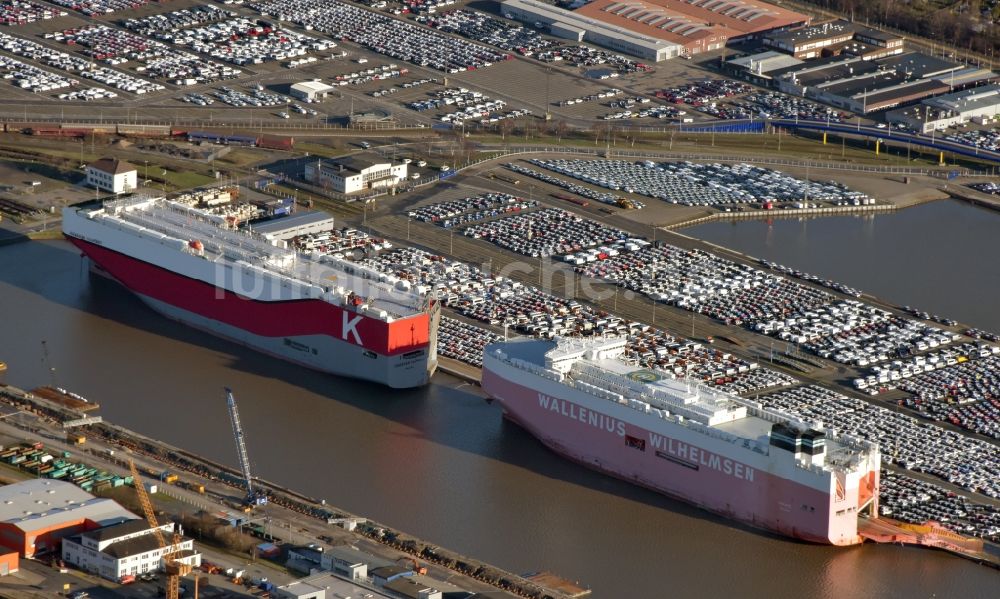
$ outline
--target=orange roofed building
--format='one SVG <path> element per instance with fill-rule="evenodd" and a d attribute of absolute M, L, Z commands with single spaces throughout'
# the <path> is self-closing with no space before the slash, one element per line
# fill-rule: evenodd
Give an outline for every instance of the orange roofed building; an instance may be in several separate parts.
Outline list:
<path fill-rule="evenodd" d="M 682 46 L 687 56 L 723 48 L 728 41 L 755 37 L 763 33 L 807 24 L 811 21 L 809 16 L 755 0 L 595 0 L 574 11 L 584 16 Z"/>
<path fill-rule="evenodd" d="M 0 487 L 0 545 L 27 558 L 40 554 L 57 551 L 63 537 L 138 518 L 111 499 L 97 498 L 71 483 L 49 479 L 32 479 Z"/>

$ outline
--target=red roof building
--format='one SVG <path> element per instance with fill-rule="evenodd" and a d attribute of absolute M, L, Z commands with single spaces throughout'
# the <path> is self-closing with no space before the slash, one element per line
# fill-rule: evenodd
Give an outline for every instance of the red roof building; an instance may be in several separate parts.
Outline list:
<path fill-rule="evenodd" d="M 748 38 L 767 32 L 810 23 L 809 16 L 755 0 L 594 0 L 576 11 L 584 16 L 633 31 L 640 34 L 665 40 L 683 46 L 688 55 L 715 50 L 724 47 L 729 40 Z"/>

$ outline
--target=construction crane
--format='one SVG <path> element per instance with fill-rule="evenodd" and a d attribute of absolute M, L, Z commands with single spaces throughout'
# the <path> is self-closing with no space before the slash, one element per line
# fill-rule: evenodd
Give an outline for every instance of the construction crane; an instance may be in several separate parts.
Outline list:
<path fill-rule="evenodd" d="M 176 526 L 171 540 L 170 553 L 166 552 L 167 544 L 155 515 L 152 505 L 144 489 L 141 478 L 133 461 L 128 459 L 129 467 L 133 478 L 133 482 L 140 504 L 160 549 L 163 550 L 164 568 L 167 578 L 166 599 L 179 599 L 180 577 L 184 576 L 191 572 L 192 567 L 176 560 L 176 552 L 182 540 L 181 536 Z"/>
<path fill-rule="evenodd" d="M 237 447 L 238 457 L 247 493 L 244 499 L 244 505 L 250 508 L 267 504 L 267 495 L 262 489 L 254 489 L 249 460 L 244 441 L 244 433 L 240 421 L 236 401 L 231 389 L 226 387 L 227 404 L 229 411 L 234 435 Z"/>

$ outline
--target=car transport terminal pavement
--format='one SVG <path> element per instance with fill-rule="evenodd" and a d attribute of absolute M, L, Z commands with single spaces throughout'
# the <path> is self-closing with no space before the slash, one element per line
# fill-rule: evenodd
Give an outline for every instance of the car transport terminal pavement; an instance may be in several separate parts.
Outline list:
<path fill-rule="evenodd" d="M 524 283 L 539 286 L 551 293 L 589 303 L 613 314 L 663 328 L 677 335 L 700 341 L 713 337 L 715 347 L 805 380 L 831 386 L 852 397 L 859 397 L 876 405 L 893 405 L 904 393 L 897 391 L 874 398 L 856 392 L 851 383 L 864 373 L 864 369 L 824 359 L 797 349 L 796 345 L 737 326 L 728 326 L 707 316 L 672 306 L 657 303 L 644 296 L 610 284 L 580 277 L 565 263 L 528 257 L 503 249 L 487 241 L 469 238 L 457 231 L 407 218 L 404 213 L 429 200 L 438 202 L 477 195 L 485 191 L 500 191 L 528 198 L 526 180 L 517 186 L 475 175 L 462 175 L 460 180 L 453 179 L 413 194 L 390 199 L 380 198 L 359 222 L 352 223 L 400 245 L 415 246 L 433 253 L 455 258 L 496 274 L 501 273 Z M 700 249 L 736 262 L 766 269 L 759 261 L 745 254 L 634 220 L 634 211 L 621 211 L 612 216 L 602 213 L 594 205 L 584 208 L 548 196 L 557 188 L 536 181 L 530 196 L 542 206 L 558 207 L 653 241 L 659 240 L 684 249 Z M 902 316 L 907 314 L 899 307 L 864 293 L 861 299 L 880 308 Z M 784 354 L 806 356 L 810 363 L 821 364 L 822 368 L 794 362 L 806 370 L 787 367 L 780 359 Z M 934 422 L 938 426 L 990 442 L 997 441 L 965 431 L 948 423 Z M 850 297 L 808 281 L 795 279 L 797 283 L 820 289 L 846 299 Z M 965 327 L 937 325 L 947 331 L 960 332 Z M 592 291 L 589 297 L 581 292 L 588 289 Z"/>

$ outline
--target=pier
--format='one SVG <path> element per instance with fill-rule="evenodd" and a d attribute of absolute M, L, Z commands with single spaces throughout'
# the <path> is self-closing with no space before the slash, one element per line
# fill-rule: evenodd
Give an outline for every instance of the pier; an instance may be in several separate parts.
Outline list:
<path fill-rule="evenodd" d="M 859 532 L 866 541 L 919 546 L 938 549 L 1000 569 L 1000 545 L 978 538 L 964 536 L 953 532 L 932 521 L 921 524 L 912 524 L 885 517 L 880 517 L 876 519 L 859 518 Z"/>

